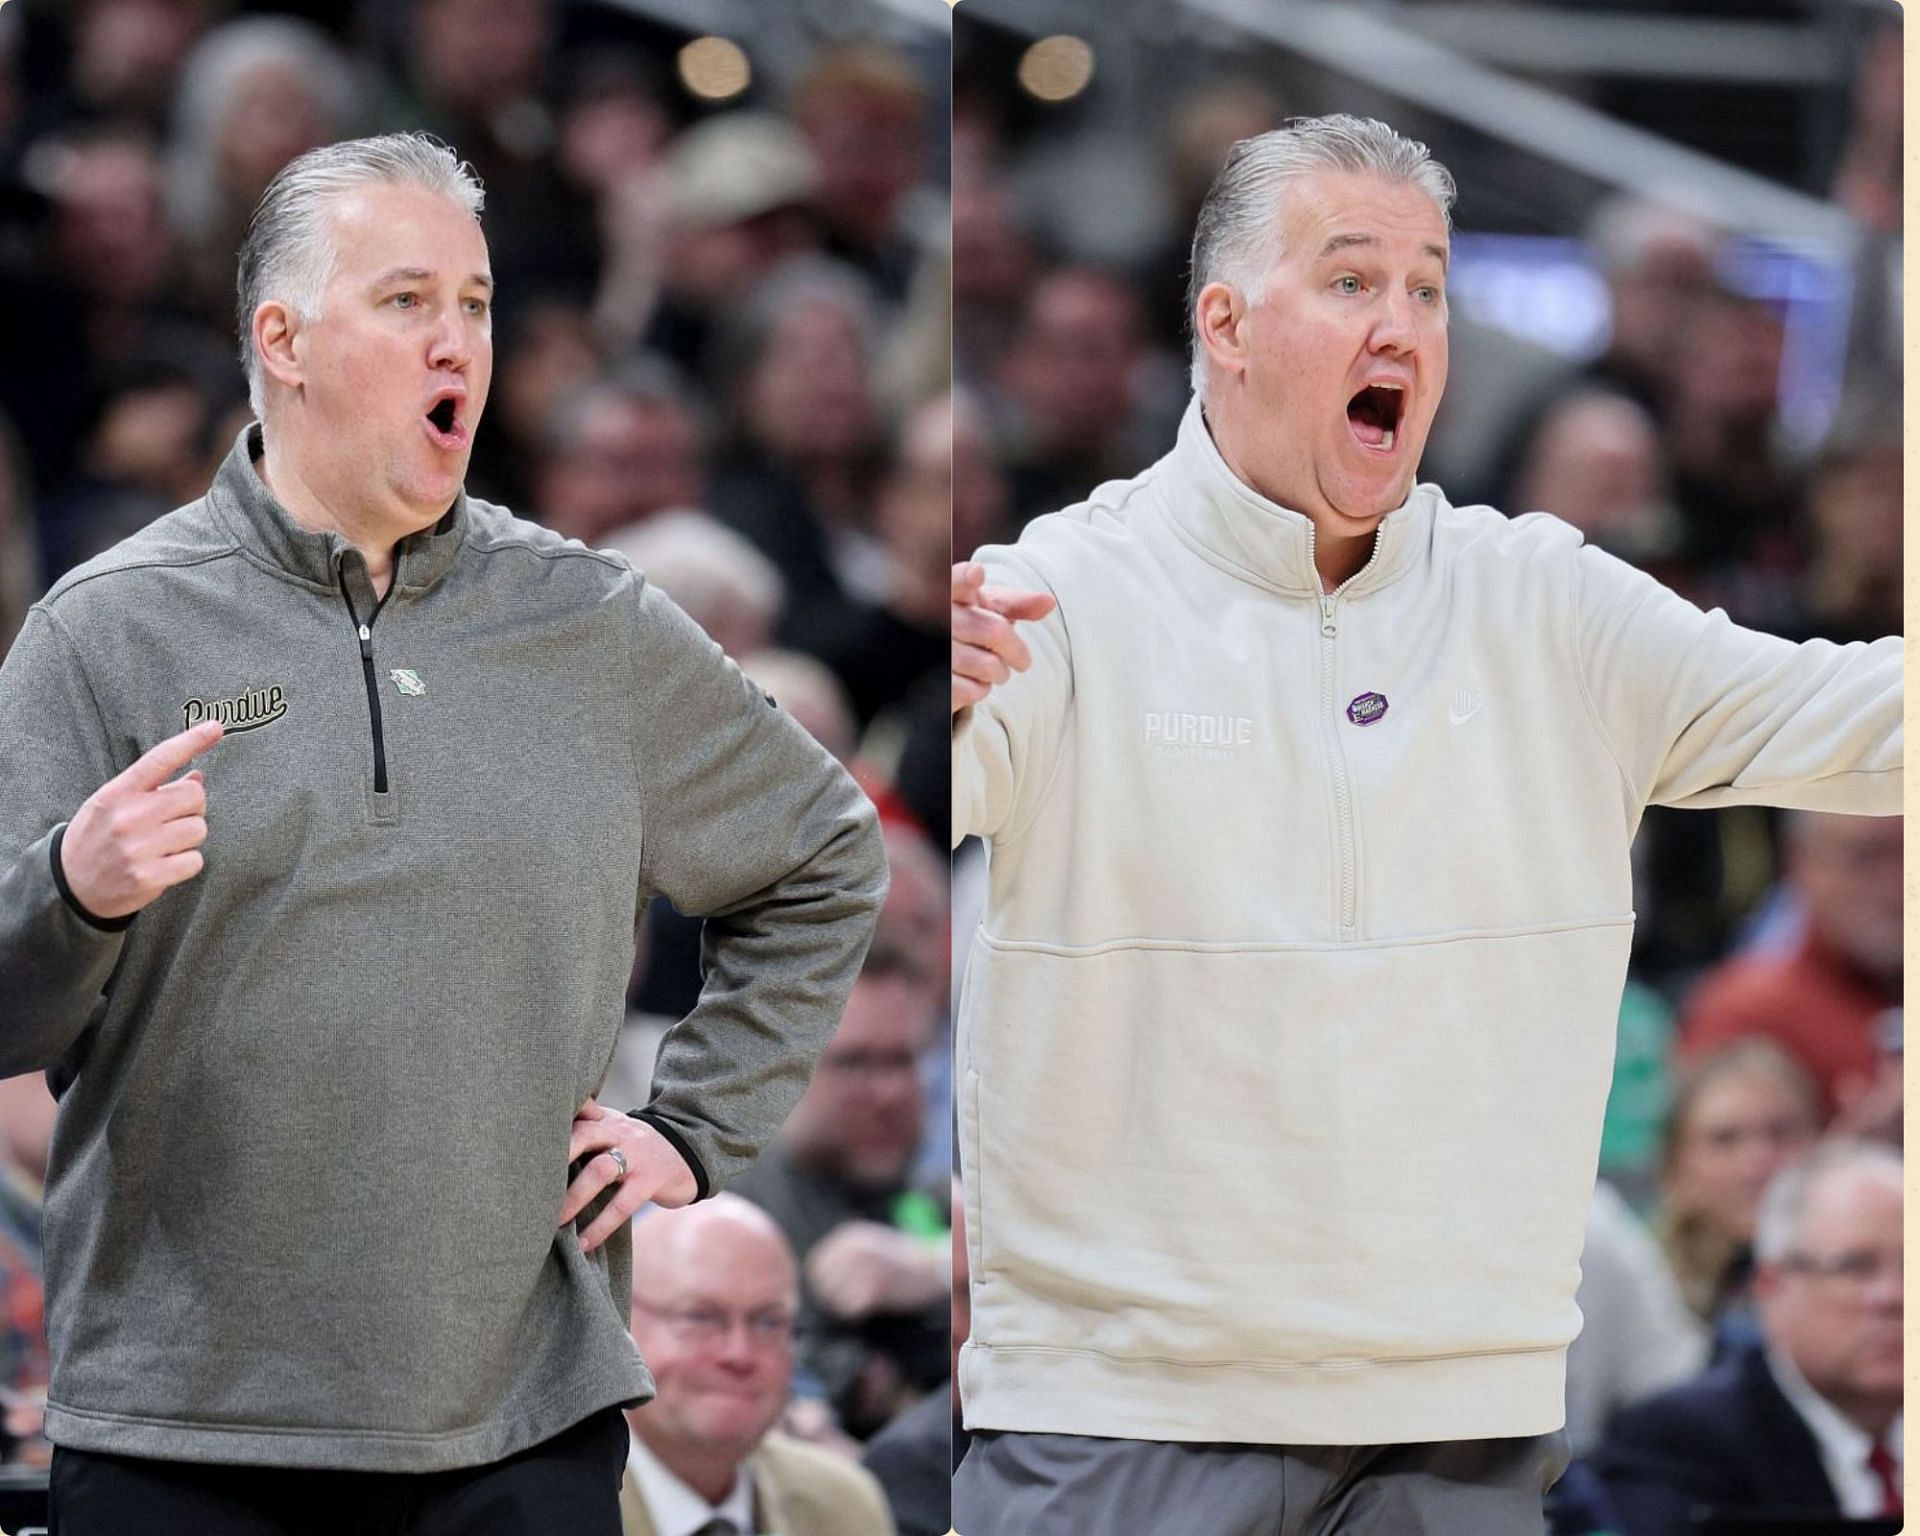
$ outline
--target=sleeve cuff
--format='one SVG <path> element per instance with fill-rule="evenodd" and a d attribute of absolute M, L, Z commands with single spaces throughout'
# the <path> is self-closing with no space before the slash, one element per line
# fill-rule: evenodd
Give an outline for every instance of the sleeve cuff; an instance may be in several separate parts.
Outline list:
<path fill-rule="evenodd" d="M 104 919 L 94 916 L 79 902 L 68 883 L 62 864 L 61 851 L 67 824 L 62 822 L 54 831 L 49 843 L 49 858 L 52 877 L 62 899 L 74 914 L 89 926 L 101 932 L 114 933 L 123 931 L 129 927 L 137 914 L 132 914 L 116 919 Z"/>
<path fill-rule="evenodd" d="M 708 1198 L 713 1192 L 709 1176 L 701 1160 L 681 1133 L 651 1110 L 640 1109 L 627 1112 L 630 1116 L 648 1125 L 663 1137 L 682 1157 L 696 1179 L 696 1202 Z"/>

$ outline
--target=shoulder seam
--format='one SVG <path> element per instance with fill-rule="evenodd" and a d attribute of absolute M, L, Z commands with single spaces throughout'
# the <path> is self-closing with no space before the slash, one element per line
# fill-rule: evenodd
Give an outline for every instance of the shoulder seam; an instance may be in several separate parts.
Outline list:
<path fill-rule="evenodd" d="M 231 542 L 218 549 L 189 557 L 171 558 L 150 558 L 116 565 L 66 581 L 37 604 L 51 615 L 55 604 L 65 598 L 67 594 L 95 581 L 119 574 L 159 568 L 185 568 L 237 555 L 244 555 L 244 549 L 236 542 Z"/>
<path fill-rule="evenodd" d="M 541 559 L 552 560 L 584 558 L 616 572 L 627 572 L 633 569 L 628 563 L 608 553 L 583 546 L 575 548 L 562 547 L 543 549 L 531 543 L 513 539 L 477 537 L 470 529 L 467 544 L 481 554 L 509 551 L 520 551 Z"/>

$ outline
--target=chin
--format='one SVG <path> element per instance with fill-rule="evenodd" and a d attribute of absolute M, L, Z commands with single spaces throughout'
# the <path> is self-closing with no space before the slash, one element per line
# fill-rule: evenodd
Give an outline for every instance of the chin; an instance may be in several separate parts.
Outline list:
<path fill-rule="evenodd" d="M 779 1417 L 777 1405 L 770 1411 L 766 1406 L 757 1404 L 750 1408 L 734 1403 L 708 1405 L 707 1411 L 692 1415 L 690 1426 L 703 1444 L 733 1450 L 743 1457 L 752 1451 Z"/>

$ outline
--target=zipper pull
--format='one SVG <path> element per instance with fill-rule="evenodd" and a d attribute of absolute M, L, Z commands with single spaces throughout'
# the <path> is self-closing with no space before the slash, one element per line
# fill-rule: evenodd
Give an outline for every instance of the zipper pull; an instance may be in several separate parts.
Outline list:
<path fill-rule="evenodd" d="M 1337 632 L 1334 617 L 1334 602 L 1331 596 L 1321 598 L 1322 621 L 1321 630 L 1322 637 L 1333 638 Z"/>

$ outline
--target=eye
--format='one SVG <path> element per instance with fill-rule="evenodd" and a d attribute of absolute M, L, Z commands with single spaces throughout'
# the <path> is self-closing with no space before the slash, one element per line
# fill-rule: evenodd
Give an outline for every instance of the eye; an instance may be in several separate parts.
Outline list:
<path fill-rule="evenodd" d="M 1358 294 L 1361 290 L 1361 283 L 1357 276 L 1349 274 L 1340 277 L 1335 280 L 1335 290 L 1346 295 Z"/>
<path fill-rule="evenodd" d="M 418 307 L 418 295 L 409 291 L 394 295 L 389 302 L 397 308 L 408 310 Z"/>
<path fill-rule="evenodd" d="M 471 298 L 465 301 L 469 313 L 479 318 L 485 318 L 490 312 L 490 304 L 488 300 L 481 298 Z"/>
<path fill-rule="evenodd" d="M 1435 285 L 1422 285 L 1415 288 L 1415 295 L 1422 303 L 1430 305 L 1437 305 L 1441 298 L 1441 290 Z"/>

